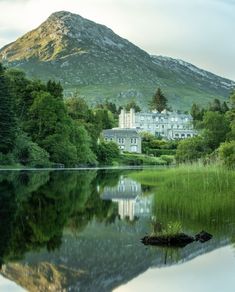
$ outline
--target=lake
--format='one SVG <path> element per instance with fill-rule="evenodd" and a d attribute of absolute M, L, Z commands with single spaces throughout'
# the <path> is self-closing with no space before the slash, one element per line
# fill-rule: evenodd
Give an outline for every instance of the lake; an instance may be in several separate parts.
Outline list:
<path fill-rule="evenodd" d="M 162 292 L 207 291 L 234 291 L 235 282 L 235 172 L 217 167 L 186 166 L 181 168 L 109 169 L 22 171 L 0 171 L 0 291 L 112 291 L 122 292 L 133 291 L 157 291 Z M 156 226 L 163 230 L 177 224 L 186 233 L 193 236 L 202 230 L 212 233 L 214 238 L 204 243 L 194 242 L 183 248 L 173 248 L 146 246 L 141 243 L 140 239 L 147 234 L 151 233 Z"/>

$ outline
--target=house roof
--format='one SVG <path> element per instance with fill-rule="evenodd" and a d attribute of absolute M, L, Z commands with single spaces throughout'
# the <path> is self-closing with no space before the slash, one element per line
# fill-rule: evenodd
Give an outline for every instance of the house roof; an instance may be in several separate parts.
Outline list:
<path fill-rule="evenodd" d="M 140 136 L 137 130 L 135 129 L 131 129 L 125 128 L 127 129 L 112 128 L 114 129 L 107 129 L 102 131 L 103 135 L 120 135 L 124 136 L 122 135 L 129 136 L 131 135 L 136 136 Z"/>

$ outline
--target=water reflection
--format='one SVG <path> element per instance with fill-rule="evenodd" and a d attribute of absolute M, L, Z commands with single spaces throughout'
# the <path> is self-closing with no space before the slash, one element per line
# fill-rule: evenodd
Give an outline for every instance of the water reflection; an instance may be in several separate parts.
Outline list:
<path fill-rule="evenodd" d="M 129 170 L 91 170 L 75 172 L 8 172 L 0 174 L 0 252 L 1 274 L 30 291 L 47 291 L 48 287 L 53 291 L 110 291 L 143 273 L 149 268 L 164 267 L 186 262 L 203 254 L 230 243 L 231 233 L 234 228 L 233 221 L 234 216 L 228 208 L 226 218 L 230 218 L 230 222 L 221 223 L 221 227 L 226 227 L 223 233 L 220 227 L 220 233 L 206 245 L 195 243 L 181 250 L 169 250 L 158 248 L 145 248 L 140 242 L 140 238 L 150 230 L 150 220 L 152 213 L 159 218 L 174 220 L 185 219 L 182 206 L 178 204 L 178 209 L 169 213 L 170 201 L 157 200 L 152 188 L 131 179 Z M 189 232 L 195 229 L 193 222 L 189 220 L 191 224 L 187 226 Z M 204 211 L 205 218 L 211 218 L 211 212 L 206 215 Z M 203 220 L 205 228 L 210 220 Z"/>
<path fill-rule="evenodd" d="M 146 196 L 143 194 L 141 184 L 127 177 L 121 176 L 116 186 L 106 186 L 103 191 L 101 196 L 103 200 L 110 200 L 118 204 L 118 213 L 121 219 L 128 219 L 132 222 L 135 218 L 144 217 L 150 217 L 152 208 L 153 195 Z"/>

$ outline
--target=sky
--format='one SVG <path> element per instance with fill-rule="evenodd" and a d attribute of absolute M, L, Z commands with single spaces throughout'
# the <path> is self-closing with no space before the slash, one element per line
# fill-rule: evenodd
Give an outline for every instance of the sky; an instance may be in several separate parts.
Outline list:
<path fill-rule="evenodd" d="M 205 291 L 209 291 L 220 292 L 218 291 L 234 292 L 235 279 L 234 277 L 235 267 L 234 248 L 230 246 L 226 246 L 201 255 L 189 261 L 183 262 L 180 264 L 158 268 L 151 268 L 146 271 L 122 286 L 118 287 L 114 292 L 133 292 L 131 291 L 139 292 L 146 291 L 177 292 L 188 291 L 192 292 Z"/>
<path fill-rule="evenodd" d="M 79 14 L 84 17 L 107 26 L 113 30 L 114 32 L 127 39 L 151 54 L 167 56 L 184 60 L 202 68 L 222 76 L 235 80 L 235 0 L 0 0 L 0 47 L 1 47 L 13 41 L 18 37 L 40 25 L 50 14 L 56 11 L 64 10 Z"/>

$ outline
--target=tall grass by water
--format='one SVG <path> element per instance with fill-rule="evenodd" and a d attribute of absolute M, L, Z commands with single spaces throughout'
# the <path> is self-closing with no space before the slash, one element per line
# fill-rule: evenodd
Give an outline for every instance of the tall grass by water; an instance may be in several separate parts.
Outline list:
<path fill-rule="evenodd" d="M 204 166 L 200 164 L 184 165 L 174 168 L 158 170 L 145 170 L 142 172 L 132 174 L 131 176 L 145 185 L 150 185 L 154 187 L 155 197 L 153 208 L 153 214 L 159 221 L 164 223 L 171 222 L 181 222 L 183 228 L 196 232 L 202 229 L 219 234 L 223 233 L 228 230 L 235 233 L 235 172 L 226 169 L 218 165 Z"/>

